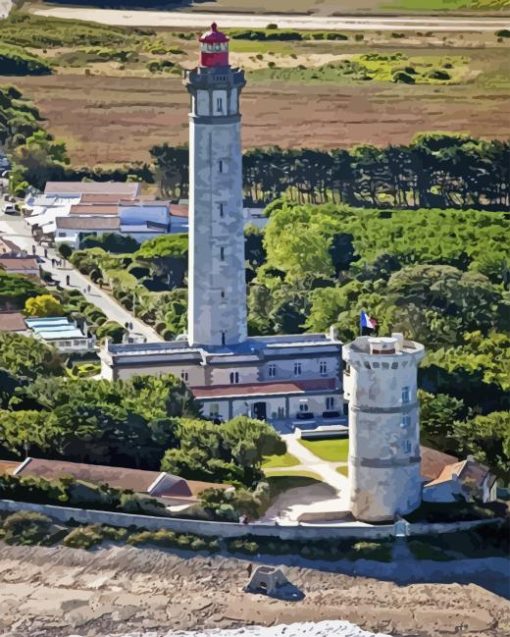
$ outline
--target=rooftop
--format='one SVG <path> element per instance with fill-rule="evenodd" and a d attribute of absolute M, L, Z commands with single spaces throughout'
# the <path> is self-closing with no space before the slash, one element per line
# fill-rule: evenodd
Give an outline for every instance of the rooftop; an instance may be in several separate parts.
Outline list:
<path fill-rule="evenodd" d="M 470 483 L 480 489 L 485 479 L 490 473 L 487 467 L 471 459 L 467 459 L 462 461 L 456 462 L 445 466 L 436 478 L 427 484 L 427 486 L 432 486 L 444 483 L 457 478 L 463 482 Z"/>
<path fill-rule="evenodd" d="M 438 477 L 445 467 L 454 463 L 458 462 L 458 458 L 452 455 L 441 452 L 426 446 L 420 446 L 421 456 L 421 476 L 427 480 L 433 480 Z"/>
<path fill-rule="evenodd" d="M 140 184 L 135 182 L 88 182 L 71 181 L 67 182 L 47 182 L 44 191 L 45 194 L 93 194 L 120 195 L 124 197 L 136 197 L 140 191 Z"/>
<path fill-rule="evenodd" d="M 24 316 L 19 312 L 0 312 L 0 332 L 17 332 L 26 331 L 27 329 Z"/>
<path fill-rule="evenodd" d="M 93 203 L 84 203 L 86 204 L 80 202 L 79 204 L 75 204 L 70 207 L 70 215 L 92 215 L 96 214 L 105 215 L 117 215 L 119 211 L 118 208 L 118 204 L 108 203 Z"/>
<path fill-rule="evenodd" d="M 117 216 L 80 216 L 57 217 L 56 222 L 56 227 L 60 229 L 80 230 L 118 230 L 120 226 L 120 222 Z"/>
<path fill-rule="evenodd" d="M 43 318 L 29 318 L 25 320 L 28 327 L 37 335 L 46 340 L 54 340 L 70 338 L 86 338 L 82 331 L 72 322 L 66 317 L 47 317 Z"/>
<path fill-rule="evenodd" d="M 196 399 L 219 398 L 224 398 L 240 396 L 250 396 L 281 395 L 279 394 L 290 395 L 303 394 L 312 391 L 332 391 L 336 389 L 336 383 L 335 379 L 330 378 L 320 379 L 297 381 L 256 383 L 244 384 L 189 387 Z"/>
<path fill-rule="evenodd" d="M 7 256 L 3 255 L 5 256 L 0 256 L 0 268 L 3 268 L 7 271 L 30 271 L 34 270 L 39 271 L 39 266 L 37 260 L 33 257 L 27 257 Z"/>

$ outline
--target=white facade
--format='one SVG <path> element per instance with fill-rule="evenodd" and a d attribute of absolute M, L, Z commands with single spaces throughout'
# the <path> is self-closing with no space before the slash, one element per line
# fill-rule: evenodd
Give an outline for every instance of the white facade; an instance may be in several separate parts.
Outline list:
<path fill-rule="evenodd" d="M 421 501 L 421 489 L 419 431 L 419 410 L 417 396 L 417 365 L 424 355 L 424 347 L 417 343 L 403 340 L 402 335 L 394 335 L 390 338 L 360 337 L 342 350 L 346 368 L 344 375 L 344 397 L 349 400 L 350 443 L 349 448 L 349 474 L 351 493 L 351 509 L 355 518 L 370 522 L 392 520 L 417 508 Z"/>
<path fill-rule="evenodd" d="M 245 341 L 247 337 L 246 291 L 244 257 L 241 130 L 238 98 L 240 89 L 245 85 L 243 72 L 229 67 L 198 68 L 188 73 L 186 85 L 191 96 L 190 131 L 190 169 L 189 234 L 190 240 L 189 275 L 188 336 L 191 345 L 216 346 L 232 345 Z"/>

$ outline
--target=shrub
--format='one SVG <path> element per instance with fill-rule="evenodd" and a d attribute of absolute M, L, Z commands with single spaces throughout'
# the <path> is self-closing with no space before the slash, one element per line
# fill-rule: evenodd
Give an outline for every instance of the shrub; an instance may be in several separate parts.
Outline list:
<path fill-rule="evenodd" d="M 65 243 L 61 243 L 58 248 L 58 251 L 63 258 L 65 259 L 69 259 L 73 253 L 73 249 L 69 245 Z"/>
<path fill-rule="evenodd" d="M 356 34 L 355 36 L 355 40 L 358 41 L 363 41 L 364 39 L 364 35 L 362 34 Z"/>
<path fill-rule="evenodd" d="M 63 540 L 64 545 L 71 548 L 79 548 L 88 549 L 101 543 L 104 538 L 100 525 L 91 525 L 89 526 L 80 526 L 70 531 Z"/>
<path fill-rule="evenodd" d="M 52 69 L 45 61 L 38 57 L 29 54 L 20 48 L 2 45 L 0 48 L 0 68 L 3 75 L 47 75 L 52 74 Z"/>
<path fill-rule="evenodd" d="M 447 561 L 454 559 L 447 555 L 439 548 L 425 542 L 418 540 L 410 540 L 408 544 L 409 549 L 416 559 L 424 560 Z"/>
<path fill-rule="evenodd" d="M 325 39 L 328 40 L 339 40 L 343 41 L 348 40 L 348 36 L 344 34 L 336 32 L 329 32 L 325 34 Z"/>
<path fill-rule="evenodd" d="M 398 83 L 414 84 L 415 80 L 413 76 L 408 73 L 404 71 L 398 71 L 393 75 L 392 80 L 393 82 Z"/>
<path fill-rule="evenodd" d="M 44 515 L 36 512 L 24 511 L 21 511 L 8 515 L 3 522 L 4 539 L 7 543 L 11 544 L 32 545 L 40 543 L 47 539 L 52 525 L 51 519 Z"/>
<path fill-rule="evenodd" d="M 510 38 L 510 30 L 508 29 L 503 29 L 496 32 L 496 36 L 503 38 Z"/>
<path fill-rule="evenodd" d="M 440 69 L 436 69 L 431 71 L 430 71 L 427 76 L 431 79 L 441 80 L 443 81 L 451 79 L 451 78 L 450 74 L 446 71 Z"/>

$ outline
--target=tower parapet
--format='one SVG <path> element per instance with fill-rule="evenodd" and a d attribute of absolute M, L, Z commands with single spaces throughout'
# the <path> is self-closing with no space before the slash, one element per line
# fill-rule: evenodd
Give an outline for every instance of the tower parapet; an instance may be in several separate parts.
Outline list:
<path fill-rule="evenodd" d="M 384 338 L 363 336 L 344 346 L 342 355 L 346 365 L 344 376 L 345 397 L 349 400 L 349 426 L 350 434 L 349 457 L 349 469 L 351 510 L 355 518 L 369 522 L 393 520 L 416 509 L 421 501 L 420 449 L 419 430 L 419 409 L 417 397 L 417 366 L 424 356 L 424 346 L 416 342 L 405 340 L 400 333 Z"/>
<path fill-rule="evenodd" d="M 242 182 L 242 159 L 239 99 L 241 90 L 245 84 L 244 71 L 229 66 L 228 51 L 228 37 L 219 31 L 214 22 L 210 30 L 200 38 L 200 66 L 186 73 L 185 84 L 191 96 L 189 154 L 190 187 L 189 206 L 189 283 L 188 334 L 190 345 L 215 346 L 235 345 L 247 339 L 246 288 L 244 258 L 244 228 Z"/>

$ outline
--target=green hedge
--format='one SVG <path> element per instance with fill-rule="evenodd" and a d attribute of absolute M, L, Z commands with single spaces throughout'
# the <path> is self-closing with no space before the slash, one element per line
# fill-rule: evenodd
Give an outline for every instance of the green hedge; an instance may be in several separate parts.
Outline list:
<path fill-rule="evenodd" d="M 0 70 L 3 75 L 47 75 L 52 74 L 52 67 L 42 60 L 42 59 L 27 53 L 20 48 L 14 47 L 0 46 Z"/>

